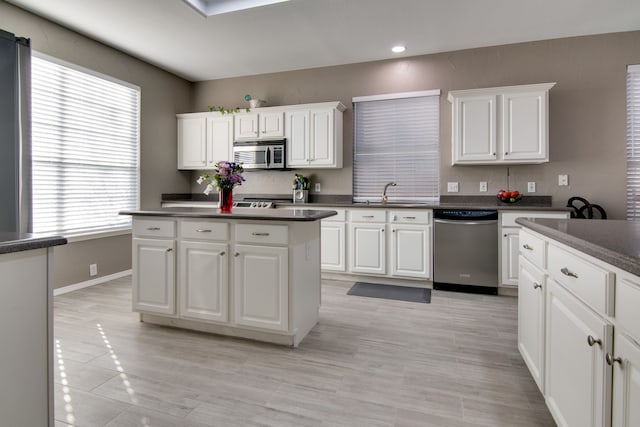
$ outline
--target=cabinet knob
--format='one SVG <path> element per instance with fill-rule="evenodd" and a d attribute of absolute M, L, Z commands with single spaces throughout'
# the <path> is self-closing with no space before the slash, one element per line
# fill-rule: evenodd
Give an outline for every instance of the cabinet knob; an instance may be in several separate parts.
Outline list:
<path fill-rule="evenodd" d="M 225 251 L 221 251 L 223 252 L 219 252 L 221 253 L 218 255 L 223 256 L 227 253 Z"/>
<path fill-rule="evenodd" d="M 534 289 L 541 289 L 542 287 L 542 285 L 536 282 L 534 282 Z"/>
<path fill-rule="evenodd" d="M 238 257 L 240 254 L 237 252 L 235 252 L 234 255 L 234 257 Z"/>
<path fill-rule="evenodd" d="M 509 154 L 510 153 L 506 152 L 504 154 L 505 156 Z"/>
<path fill-rule="evenodd" d="M 529 246 L 528 244 L 524 244 L 523 247 L 524 249 L 529 250 L 533 250 L 533 247 Z"/>
<path fill-rule="evenodd" d="M 493 156 L 496 156 L 496 152 L 493 152 Z"/>
<path fill-rule="evenodd" d="M 166 248 L 166 252 L 171 252 L 174 250 L 172 248 L 168 248 L 167 250 Z"/>
<path fill-rule="evenodd" d="M 506 233 L 502 235 L 504 236 L 502 237 L 505 237 L 506 239 L 507 235 Z"/>
<path fill-rule="evenodd" d="M 578 278 L 578 275 L 575 273 L 570 271 L 568 268 L 564 267 L 560 270 L 561 272 L 561 273 L 567 276 L 575 278 Z"/>
<path fill-rule="evenodd" d="M 594 338 L 593 336 L 589 335 L 587 338 L 587 342 L 590 347 L 594 346 L 594 344 L 598 344 L 600 347 L 602 344 L 602 343 L 601 339 Z"/>
<path fill-rule="evenodd" d="M 619 357 L 613 357 L 610 353 L 606 353 L 605 358 L 607 364 L 611 366 L 615 363 L 620 363 L 618 364 L 622 365 L 622 359 Z"/>
<path fill-rule="evenodd" d="M 381 232 L 384 232 L 385 231 L 384 227 L 382 230 L 381 228 Z"/>

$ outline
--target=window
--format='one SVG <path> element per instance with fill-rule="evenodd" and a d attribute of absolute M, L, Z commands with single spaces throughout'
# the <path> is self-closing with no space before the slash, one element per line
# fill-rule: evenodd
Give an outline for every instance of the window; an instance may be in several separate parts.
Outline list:
<path fill-rule="evenodd" d="M 118 215 L 119 210 L 136 209 L 138 205 L 138 180 L 139 114 L 140 92 L 136 86 L 39 55 L 32 58 L 32 151 L 33 229 L 35 233 L 81 234 L 115 230 L 130 227 L 131 217 Z"/>
<path fill-rule="evenodd" d="M 640 219 L 640 65 L 629 65 L 627 73 L 627 219 Z"/>
<path fill-rule="evenodd" d="M 390 187 L 387 193 L 389 201 L 406 202 L 438 202 L 439 196 L 439 90 L 353 98 L 355 122 L 354 129 L 353 196 L 355 202 L 380 201 L 385 184 L 395 181 L 396 187 Z"/>

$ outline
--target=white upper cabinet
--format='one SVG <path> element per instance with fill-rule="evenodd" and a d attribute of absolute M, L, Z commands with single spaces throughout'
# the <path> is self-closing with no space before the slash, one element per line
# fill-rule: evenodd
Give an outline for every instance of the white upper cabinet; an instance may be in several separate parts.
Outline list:
<path fill-rule="evenodd" d="M 195 113 L 191 114 L 177 114 L 178 169 L 213 169 L 218 161 L 231 159 L 231 152 L 234 132 L 232 116 L 218 113 Z"/>
<path fill-rule="evenodd" d="M 346 108 L 339 102 L 302 106 L 297 106 L 286 111 L 286 127 L 285 135 L 287 139 L 287 166 L 295 168 L 341 168 L 343 164 L 343 112 Z"/>
<path fill-rule="evenodd" d="M 512 164 L 541 163 L 549 161 L 548 136 L 548 92 L 556 83 L 546 83 L 529 85 L 453 91 L 449 92 L 448 99 L 452 104 L 452 164 Z"/>
<path fill-rule="evenodd" d="M 282 138 L 284 135 L 284 111 L 258 112 L 253 111 L 248 113 L 241 113 L 235 114 L 235 127 L 236 139 L 259 139 Z"/>

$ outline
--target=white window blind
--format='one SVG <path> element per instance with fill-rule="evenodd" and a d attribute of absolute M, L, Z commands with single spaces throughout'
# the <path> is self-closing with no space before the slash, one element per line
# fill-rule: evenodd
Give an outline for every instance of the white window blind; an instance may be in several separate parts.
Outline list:
<path fill-rule="evenodd" d="M 119 210 L 136 209 L 138 205 L 138 163 L 140 90 L 131 85 L 48 58 L 35 55 L 32 59 L 32 137 L 33 231 L 39 233 L 81 234 L 121 229 L 131 226 L 131 217 L 118 215 Z"/>
<path fill-rule="evenodd" d="M 372 201 L 380 201 L 385 183 L 396 182 L 396 187 L 389 187 L 387 193 L 389 201 L 406 202 L 437 202 L 439 198 L 439 98 L 440 90 L 388 96 L 354 98 L 354 134 L 353 197 L 355 202 Z"/>
<path fill-rule="evenodd" d="M 629 65 L 627 72 L 627 215 L 628 219 L 640 219 L 640 65 Z"/>

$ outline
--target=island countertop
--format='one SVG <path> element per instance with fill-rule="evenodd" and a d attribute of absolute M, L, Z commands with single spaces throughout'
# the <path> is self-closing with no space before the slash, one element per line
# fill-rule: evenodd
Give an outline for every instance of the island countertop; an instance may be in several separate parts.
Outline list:
<path fill-rule="evenodd" d="M 550 219 L 528 219 L 520 218 L 515 221 L 525 227 L 607 263 L 640 277 L 640 221 L 612 220 L 597 220 L 575 219 L 566 220 Z"/>
<path fill-rule="evenodd" d="M 0 232 L 0 254 L 10 253 L 43 248 L 47 248 L 53 246 L 63 245 L 67 243 L 66 237 L 58 236 L 52 236 L 26 233 L 8 232 Z"/>
<path fill-rule="evenodd" d="M 295 208 L 288 209 L 250 208 L 233 208 L 232 213 L 221 213 L 219 209 L 214 208 L 184 207 L 178 208 L 164 208 L 156 210 L 147 210 L 121 211 L 120 215 L 145 216 L 179 217 L 188 218 L 203 218 L 252 220 L 275 221 L 315 221 L 332 216 L 337 215 L 337 212 L 332 210 L 319 210 Z"/>

